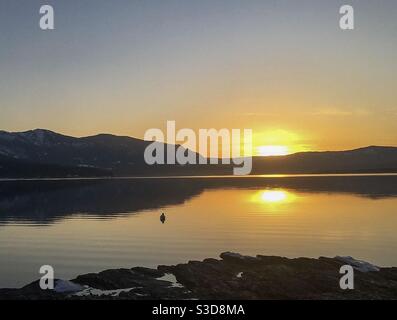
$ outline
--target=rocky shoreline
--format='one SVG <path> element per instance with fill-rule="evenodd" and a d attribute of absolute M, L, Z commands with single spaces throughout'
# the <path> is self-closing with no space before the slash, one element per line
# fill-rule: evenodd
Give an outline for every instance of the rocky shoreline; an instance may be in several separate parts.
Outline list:
<path fill-rule="evenodd" d="M 261 256 L 251 257 L 229 252 L 220 254 L 220 259 L 206 259 L 202 261 L 191 261 L 173 266 L 160 266 L 156 269 L 137 267 L 129 269 L 116 269 L 81 275 L 70 281 L 56 279 L 54 290 L 40 290 L 39 280 L 19 289 L 0 289 L 0 300 L 34 300 L 53 299 L 86 300 L 119 299 L 141 300 L 168 299 L 172 300 L 189 299 L 311 299 L 397 299 L 397 268 L 382 268 L 348 257 L 339 257 L 331 258 L 321 257 L 317 259 L 305 258 L 290 259 L 276 256 Z M 350 264 L 354 269 L 354 290 L 340 290 L 339 282 L 342 275 L 339 273 L 341 266 Z"/>

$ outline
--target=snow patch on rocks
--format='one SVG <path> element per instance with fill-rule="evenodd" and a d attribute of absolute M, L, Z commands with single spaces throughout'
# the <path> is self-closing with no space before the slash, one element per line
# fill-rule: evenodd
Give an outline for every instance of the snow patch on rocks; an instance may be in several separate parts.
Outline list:
<path fill-rule="evenodd" d="M 118 297 L 121 293 L 126 292 L 130 292 L 131 290 L 138 289 L 138 287 L 109 290 L 102 290 L 86 286 L 83 290 L 75 293 L 72 295 L 75 296 L 81 297 L 88 296 L 107 296 Z"/>
<path fill-rule="evenodd" d="M 78 292 L 84 290 L 84 287 L 71 281 L 65 280 L 57 280 L 54 289 L 54 291 L 58 293 L 71 293 Z"/>
<path fill-rule="evenodd" d="M 380 270 L 381 269 L 377 266 L 365 261 L 354 259 L 353 257 L 349 256 L 337 256 L 334 258 L 342 262 L 350 265 L 355 269 L 362 272 L 376 272 Z"/>
<path fill-rule="evenodd" d="M 159 278 L 156 278 L 156 280 L 166 281 L 171 283 L 171 286 L 169 287 L 174 287 L 183 288 L 184 286 L 178 282 L 176 278 L 173 274 L 169 273 L 165 273 L 165 275 Z"/>

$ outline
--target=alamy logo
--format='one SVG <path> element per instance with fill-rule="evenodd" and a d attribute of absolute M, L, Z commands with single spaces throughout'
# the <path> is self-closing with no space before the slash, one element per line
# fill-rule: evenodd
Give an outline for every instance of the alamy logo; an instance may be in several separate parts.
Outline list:
<path fill-rule="evenodd" d="M 339 284 L 341 289 L 343 290 L 350 289 L 350 290 L 354 289 L 354 270 L 352 266 L 348 265 L 343 265 L 340 269 L 340 274 L 344 274 L 343 275 L 340 280 Z"/>
<path fill-rule="evenodd" d="M 353 30 L 354 28 L 354 10 L 352 6 L 350 5 L 344 5 L 340 7 L 339 13 L 342 14 L 342 15 L 339 22 L 340 28 L 343 30 Z"/>
<path fill-rule="evenodd" d="M 42 274 L 44 275 L 41 277 L 39 285 L 42 290 L 50 290 L 54 289 L 54 270 L 52 266 L 48 265 L 42 265 L 39 271 L 41 275 Z"/>
<path fill-rule="evenodd" d="M 40 18 L 39 25 L 42 30 L 54 30 L 55 28 L 54 14 L 54 10 L 53 6 L 49 5 L 42 5 L 39 11 L 41 16 Z M 342 30 L 354 30 L 354 11 L 353 6 L 349 5 L 344 5 L 340 7 L 339 12 L 342 16 L 341 16 L 339 21 L 339 25 Z"/>
<path fill-rule="evenodd" d="M 53 30 L 55 29 L 54 22 L 54 10 L 52 6 L 48 5 L 44 5 L 40 7 L 40 14 L 42 15 L 39 22 L 39 25 L 42 30 Z"/>
<path fill-rule="evenodd" d="M 166 138 L 162 130 L 153 128 L 146 131 L 144 136 L 144 140 L 149 141 L 155 141 L 145 148 L 144 158 L 146 163 L 150 165 L 159 164 L 168 164 L 172 165 L 177 163 L 181 165 L 192 164 L 218 164 L 219 160 L 223 164 L 234 164 L 233 175 L 247 175 L 251 173 L 252 167 L 252 129 L 243 129 L 243 139 L 241 139 L 241 129 L 229 129 L 200 129 L 197 137 L 195 132 L 191 129 L 181 129 L 177 131 L 175 121 L 167 121 L 167 129 Z M 190 150 L 197 150 L 199 155 L 192 151 Z M 178 148 L 175 144 L 182 143 Z M 219 150 L 221 146 L 221 157 Z M 163 142 L 167 143 L 166 146 Z"/>

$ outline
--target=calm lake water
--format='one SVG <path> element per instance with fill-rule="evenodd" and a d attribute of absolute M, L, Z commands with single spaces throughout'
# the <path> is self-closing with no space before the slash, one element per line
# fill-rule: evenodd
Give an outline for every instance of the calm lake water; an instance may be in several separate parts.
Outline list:
<path fill-rule="evenodd" d="M 251 255 L 278 255 L 290 257 L 308 257 L 348 255 L 384 266 L 397 266 L 397 175 L 378 176 L 301 176 L 226 178 L 130 179 L 106 180 L 0 181 L 0 287 L 19 287 L 39 278 L 40 265 L 49 264 L 55 268 L 56 277 L 70 279 L 80 274 L 114 268 L 140 266 L 154 267 L 160 264 L 172 264 L 218 256 L 223 251 L 233 251 Z M 162 224 L 159 219 L 161 212 L 166 212 L 166 222 Z"/>

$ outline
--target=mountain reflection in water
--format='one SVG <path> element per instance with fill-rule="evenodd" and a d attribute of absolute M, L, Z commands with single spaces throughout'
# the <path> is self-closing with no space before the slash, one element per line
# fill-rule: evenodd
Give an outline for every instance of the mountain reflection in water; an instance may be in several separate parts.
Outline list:
<path fill-rule="evenodd" d="M 218 189 L 253 189 L 253 201 L 272 203 L 291 201 L 294 196 L 293 192 L 326 193 L 347 193 L 374 199 L 393 197 L 397 196 L 397 175 L 379 176 L 370 176 L 288 176 L 278 177 L 216 178 L 194 178 L 130 179 L 76 180 L 0 181 L 0 223 L 15 222 L 27 222 L 41 224 L 49 224 L 59 219 L 78 214 L 105 218 L 181 204 L 190 199 L 199 195 L 205 190 Z"/>

